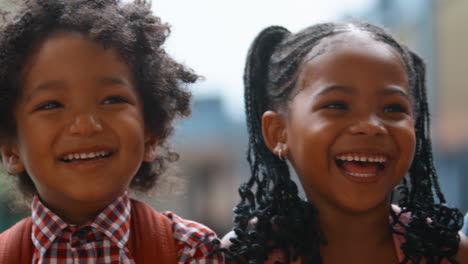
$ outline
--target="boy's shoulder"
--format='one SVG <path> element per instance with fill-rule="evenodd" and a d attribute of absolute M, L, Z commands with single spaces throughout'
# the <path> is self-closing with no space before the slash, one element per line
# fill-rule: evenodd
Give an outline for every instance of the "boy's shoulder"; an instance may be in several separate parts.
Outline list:
<path fill-rule="evenodd" d="M 28 263 L 32 257 L 32 251 L 33 245 L 31 239 L 32 220 L 31 217 L 28 217 L 23 219 L 11 227 L 0 234 L 0 263 Z"/>
<path fill-rule="evenodd" d="M 161 213 L 168 218 L 171 223 L 174 237 L 175 239 L 188 244 L 189 245 L 193 245 L 210 241 L 217 237 L 214 231 L 202 224 L 194 221 L 185 219 L 170 211 L 166 211 Z"/>
<path fill-rule="evenodd" d="M 178 259 L 178 263 L 208 263 L 213 264 L 225 262 L 221 253 L 212 253 L 217 247 L 217 236 L 211 229 L 199 223 L 189 220 L 183 219 L 174 213 L 169 211 L 160 213 L 143 203 L 133 200 L 132 203 L 132 209 L 138 207 L 140 212 L 150 210 L 168 220 L 171 235 L 174 241 L 176 254 Z M 146 229 L 150 229 L 154 227 L 146 226 Z M 139 225 L 143 223 L 138 223 Z"/>
<path fill-rule="evenodd" d="M 3 248 L 4 243 L 1 242 L 10 241 L 11 243 L 11 239 L 16 239 L 20 240 L 24 235 L 25 234 L 29 234 L 28 237 L 30 236 L 32 224 L 32 218 L 30 217 L 26 217 L 15 224 L 1 233 L 0 234 L 0 247 Z"/>
<path fill-rule="evenodd" d="M 194 221 L 184 219 L 174 213 L 169 211 L 162 212 L 162 214 L 168 218 L 171 223 L 174 238 L 177 248 L 179 257 L 179 261 L 193 259 L 204 260 L 209 261 L 206 263 L 223 263 L 223 257 L 221 253 L 212 254 L 215 249 L 218 248 L 219 244 L 216 233 L 204 225 Z"/>

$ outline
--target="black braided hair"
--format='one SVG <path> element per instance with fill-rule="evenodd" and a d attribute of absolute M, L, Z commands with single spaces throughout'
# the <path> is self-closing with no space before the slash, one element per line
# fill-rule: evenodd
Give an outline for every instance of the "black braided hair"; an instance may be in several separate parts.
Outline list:
<path fill-rule="evenodd" d="M 369 33 L 378 41 L 385 43 L 393 48 L 400 54 L 407 72 L 415 118 L 416 145 L 414 158 L 407 177 L 399 187 L 401 198 L 398 204 L 403 210 L 399 213 L 390 210 L 392 221 L 391 230 L 405 238 L 402 248 L 406 258 L 402 263 L 418 263 L 424 257 L 428 263 L 440 263 L 444 258 L 453 263 L 457 263 L 454 257 L 457 252 L 460 239 L 457 232 L 461 228 L 462 216 L 460 212 L 445 205 L 445 199 L 439 187 L 437 176 L 433 163 L 431 143 L 429 136 L 429 112 L 426 94 L 424 62 L 420 57 L 398 42 L 385 30 L 377 26 L 361 22 L 352 23 L 328 23 L 315 25 L 292 35 L 287 29 L 277 26 L 268 27 L 261 32 L 254 41 L 248 53 L 244 76 L 246 113 L 249 137 L 247 158 L 251 171 L 251 178 L 239 188 L 241 200 L 234 209 L 235 237 L 231 239 L 232 244 L 228 252 L 233 259 L 262 264 L 274 246 L 285 251 L 287 263 L 300 256 L 309 263 L 321 263 L 320 246 L 327 242 L 318 225 L 318 213 L 314 205 L 301 199 L 296 184 L 291 180 L 287 164 L 281 160 L 268 149 L 263 140 L 261 119 L 264 112 L 268 110 L 281 111 L 290 99 L 296 83 L 300 66 L 307 54 L 324 38 L 350 31 L 350 25 Z M 405 224 L 399 221 L 401 214 L 411 212 L 410 221 Z M 405 232 L 397 232 L 395 225 L 401 225 Z M 256 218 L 256 224 L 248 222 Z M 315 56 L 325 51 L 320 49 Z"/>
<path fill-rule="evenodd" d="M 173 122 L 176 118 L 189 116 L 191 93 L 186 88 L 186 84 L 195 82 L 198 77 L 189 69 L 173 60 L 164 50 L 163 45 L 170 32 L 169 25 L 161 22 L 159 18 L 153 15 L 149 2 L 142 0 L 136 0 L 124 5 L 118 0 L 26 0 L 18 5 L 22 8 L 15 16 L 0 25 L 0 145 L 16 137 L 15 119 L 13 115 L 21 84 L 19 76 L 23 65 L 39 43 L 49 36 L 60 31 L 75 31 L 83 34 L 107 48 L 115 48 L 131 69 L 139 95 L 143 102 L 143 111 L 146 128 L 158 137 L 158 154 L 155 162 L 143 162 L 129 186 L 135 190 L 146 191 L 154 186 L 159 176 L 163 174 L 170 162 L 178 161 L 178 154 L 170 149 L 167 139 L 173 132 Z M 24 172 L 19 175 L 19 186 L 25 197 L 30 197 L 36 189 L 28 174 Z"/>

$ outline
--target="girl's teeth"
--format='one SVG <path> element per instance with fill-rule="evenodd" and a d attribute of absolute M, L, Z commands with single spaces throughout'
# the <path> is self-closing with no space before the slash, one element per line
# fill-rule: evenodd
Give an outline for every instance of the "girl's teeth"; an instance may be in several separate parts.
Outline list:
<path fill-rule="evenodd" d="M 359 173 L 350 172 L 346 172 L 349 174 L 356 177 L 371 177 L 377 175 L 375 174 Z"/>
<path fill-rule="evenodd" d="M 345 155 L 341 156 L 337 156 L 337 160 L 347 161 L 351 161 L 370 162 L 375 162 L 382 163 L 386 162 L 387 158 L 383 157 L 378 157 L 356 156 L 348 155 Z"/>

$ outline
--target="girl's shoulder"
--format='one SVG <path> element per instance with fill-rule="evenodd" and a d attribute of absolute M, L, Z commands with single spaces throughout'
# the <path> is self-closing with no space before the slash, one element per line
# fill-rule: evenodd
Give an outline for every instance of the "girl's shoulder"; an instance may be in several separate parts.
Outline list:
<path fill-rule="evenodd" d="M 468 237 L 464 234 L 460 232 L 460 243 L 459 248 L 456 259 L 461 263 L 468 263 Z"/>

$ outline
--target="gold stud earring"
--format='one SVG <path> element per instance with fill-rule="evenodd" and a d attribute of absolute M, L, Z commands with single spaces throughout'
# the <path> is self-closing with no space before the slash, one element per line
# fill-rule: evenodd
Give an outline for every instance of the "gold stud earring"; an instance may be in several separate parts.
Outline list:
<path fill-rule="evenodd" d="M 286 161 L 286 157 L 282 155 L 283 149 L 279 149 L 278 154 L 277 154 L 279 159 L 282 161 Z"/>

